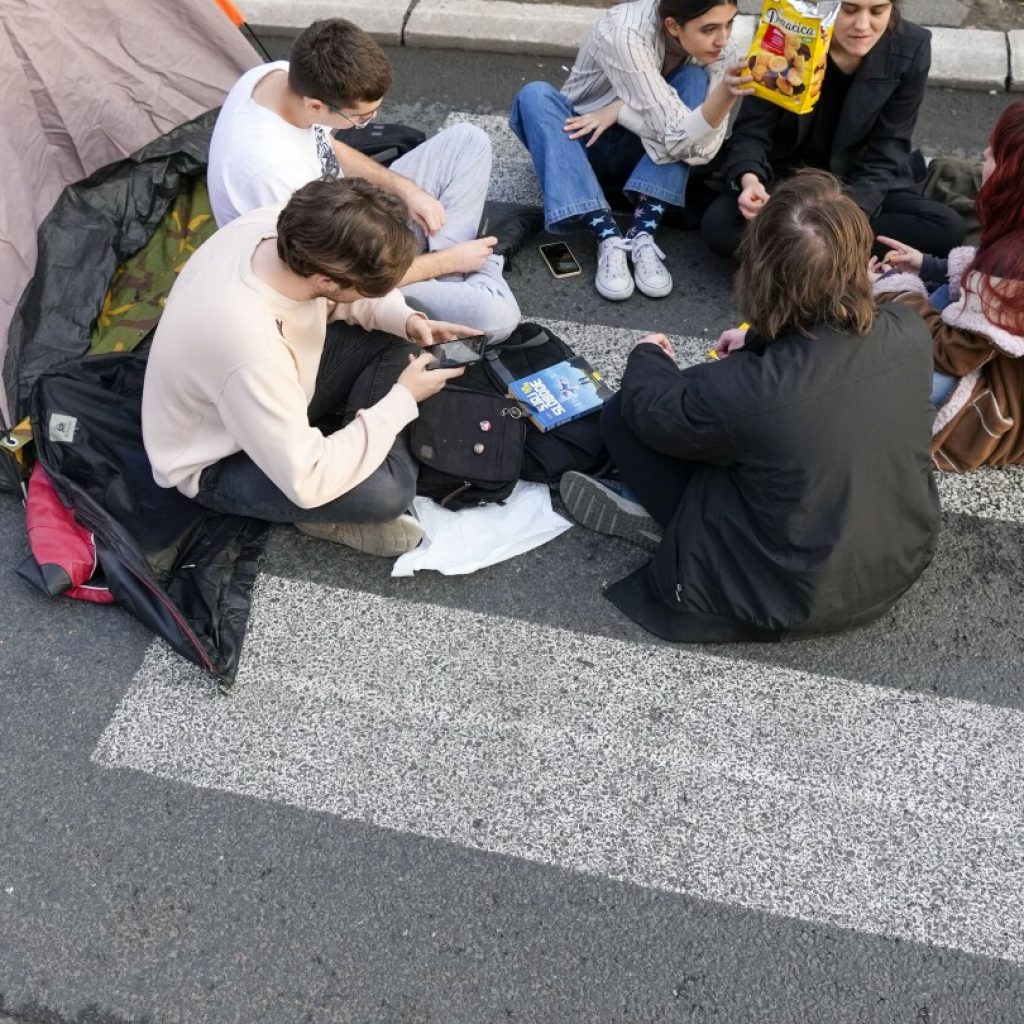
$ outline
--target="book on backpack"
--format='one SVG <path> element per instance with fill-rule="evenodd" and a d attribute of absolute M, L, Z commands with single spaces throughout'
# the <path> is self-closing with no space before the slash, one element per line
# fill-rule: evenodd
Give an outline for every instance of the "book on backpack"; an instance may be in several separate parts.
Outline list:
<path fill-rule="evenodd" d="M 509 385 L 509 395 L 520 402 L 527 417 L 540 432 L 546 432 L 584 416 L 600 408 L 613 393 L 600 374 L 582 356 L 576 356 L 511 381 Z"/>

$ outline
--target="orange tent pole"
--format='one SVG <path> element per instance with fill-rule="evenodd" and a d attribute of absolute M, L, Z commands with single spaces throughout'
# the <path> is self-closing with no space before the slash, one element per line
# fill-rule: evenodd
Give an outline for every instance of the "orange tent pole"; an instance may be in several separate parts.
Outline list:
<path fill-rule="evenodd" d="M 218 7 L 231 21 L 234 26 L 240 30 L 261 53 L 266 61 L 270 61 L 272 58 L 260 39 L 246 22 L 244 16 L 230 0 L 215 0 Z"/>
<path fill-rule="evenodd" d="M 236 28 L 241 28 L 245 21 L 244 17 L 238 9 L 228 0 L 214 0 L 222 11 L 232 22 Z"/>

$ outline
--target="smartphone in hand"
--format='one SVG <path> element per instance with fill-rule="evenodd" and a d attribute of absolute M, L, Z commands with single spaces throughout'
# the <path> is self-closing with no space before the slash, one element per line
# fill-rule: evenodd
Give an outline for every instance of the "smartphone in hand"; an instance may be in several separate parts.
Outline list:
<path fill-rule="evenodd" d="M 480 361 L 489 339 L 488 335 L 483 334 L 469 337 L 451 340 L 426 347 L 423 351 L 434 356 L 433 361 L 427 365 L 426 369 L 430 370 L 455 368 L 470 365 Z"/>

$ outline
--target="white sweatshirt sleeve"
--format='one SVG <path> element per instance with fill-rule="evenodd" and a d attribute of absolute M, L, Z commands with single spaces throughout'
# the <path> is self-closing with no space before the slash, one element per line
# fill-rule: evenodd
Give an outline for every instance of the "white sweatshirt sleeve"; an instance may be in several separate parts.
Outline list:
<path fill-rule="evenodd" d="M 350 303 L 338 303 L 328 317 L 329 321 L 343 320 L 351 324 L 358 324 L 368 330 L 379 330 L 406 339 L 406 327 L 409 317 L 416 315 L 423 316 L 408 305 L 400 292 L 395 289 L 382 297 L 360 299 Z"/>

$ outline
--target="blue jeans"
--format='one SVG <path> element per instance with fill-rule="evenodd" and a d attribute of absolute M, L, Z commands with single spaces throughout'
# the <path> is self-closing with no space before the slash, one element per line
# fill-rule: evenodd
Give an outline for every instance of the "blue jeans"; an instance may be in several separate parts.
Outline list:
<path fill-rule="evenodd" d="M 937 407 L 944 403 L 960 380 L 956 377 L 934 370 L 932 390 L 930 399 L 933 405 Z M 951 298 L 948 284 L 944 284 L 930 295 L 930 300 L 934 308 L 940 311 L 950 304 Z"/>
<path fill-rule="evenodd" d="M 932 389 L 930 400 L 933 406 L 938 407 L 944 403 L 959 382 L 959 378 L 939 371 L 933 371 L 933 378 Z"/>
<path fill-rule="evenodd" d="M 548 83 L 532 82 L 523 87 L 514 100 L 509 117 L 510 127 L 531 154 L 544 199 L 545 222 L 549 232 L 573 231 L 584 214 L 610 209 L 602 186 L 620 186 L 630 199 L 644 194 L 674 206 L 683 207 L 690 171 L 689 165 L 680 161 L 657 165 L 645 152 L 639 137 L 617 124 L 608 129 L 591 148 L 586 147 L 587 137 L 572 141 L 564 130 L 564 121 L 575 113 L 569 99 Z M 696 65 L 684 65 L 666 78 L 688 108 L 693 109 L 703 104 L 710 83 L 705 69 Z"/>
<path fill-rule="evenodd" d="M 932 305 L 935 309 L 940 311 L 950 305 L 952 301 L 948 284 L 943 284 L 929 295 L 929 299 Z"/>

